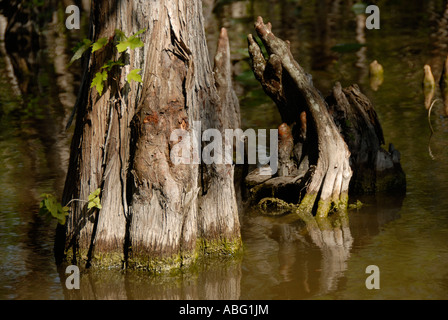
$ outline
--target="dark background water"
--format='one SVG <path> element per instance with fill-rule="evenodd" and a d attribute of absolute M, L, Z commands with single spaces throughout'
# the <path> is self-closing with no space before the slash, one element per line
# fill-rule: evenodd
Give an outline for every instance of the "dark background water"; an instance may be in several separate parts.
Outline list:
<path fill-rule="evenodd" d="M 271 22 L 276 36 L 290 40 L 295 59 L 312 75 L 316 86 L 326 95 L 337 80 L 345 87 L 356 82 L 374 104 L 382 125 L 387 145 L 392 142 L 400 152 L 407 179 L 407 191 L 404 198 L 388 194 L 359 198 L 365 205 L 361 209 L 350 211 L 350 226 L 353 242 L 351 246 L 340 251 L 319 249 L 301 231 L 301 223 L 292 215 L 281 217 L 265 217 L 254 210 L 246 212 L 241 216 L 244 254 L 236 259 L 226 259 L 200 262 L 193 271 L 174 275 L 152 277 L 145 273 L 114 270 L 92 271 L 82 275 L 80 291 L 66 292 L 54 263 L 52 250 L 55 222 L 46 220 L 37 215 L 40 194 L 46 192 L 60 195 L 65 177 L 71 132 L 64 129 L 76 96 L 81 70 L 66 67 L 74 43 L 83 37 L 83 31 L 69 31 L 64 28 L 64 7 L 60 5 L 45 11 L 47 23 L 42 24 L 41 40 L 46 44 L 35 54 L 26 58 L 34 61 L 33 73 L 26 79 L 29 83 L 27 95 L 18 94 L 23 81 L 15 81 L 11 69 L 11 58 L 6 52 L 3 38 L 0 46 L 0 299 L 56 299 L 73 298 L 96 299 L 342 299 L 448 299 L 448 122 L 441 100 L 435 103 L 431 117 L 434 133 L 431 138 L 422 88 L 423 65 L 430 64 L 437 80 L 448 52 L 447 1 L 377 1 L 381 15 L 380 30 L 368 30 L 357 25 L 357 18 L 351 9 L 354 1 L 253 0 L 249 1 L 217 1 L 216 6 L 204 5 L 210 52 L 214 53 L 219 27 L 228 28 L 232 48 L 235 88 L 240 99 L 243 128 L 276 128 L 281 122 L 275 106 L 265 95 L 251 73 L 248 61 L 246 35 L 254 32 L 253 23 L 258 15 Z M 377 91 L 371 89 L 368 67 L 374 59 L 384 66 L 384 81 Z M 380 290 L 367 290 L 365 268 L 376 264 L 380 270 Z M 333 48 L 339 44 L 347 52 L 338 52 Z M 353 43 L 366 45 L 349 50 Z M 437 89 L 434 99 L 440 99 L 442 94 Z M 83 21 L 87 20 L 87 13 L 83 12 Z"/>

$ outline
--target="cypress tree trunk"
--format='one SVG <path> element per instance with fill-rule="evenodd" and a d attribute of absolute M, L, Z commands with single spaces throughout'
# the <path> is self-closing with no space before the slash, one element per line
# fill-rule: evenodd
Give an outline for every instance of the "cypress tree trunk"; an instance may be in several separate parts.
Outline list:
<path fill-rule="evenodd" d="M 58 262 L 68 253 L 68 259 L 106 266 L 121 265 L 157 270 L 179 267 L 193 261 L 203 252 L 235 252 L 241 245 L 237 206 L 233 182 L 233 165 L 173 164 L 169 153 L 177 142 L 169 139 L 175 129 L 185 129 L 193 136 L 193 122 L 201 120 L 201 129 L 214 128 L 220 130 L 239 126 L 239 121 L 222 122 L 223 114 L 232 114 L 231 119 L 239 119 L 239 107 L 231 86 L 228 42 L 226 31 L 222 31 L 217 56 L 214 78 L 206 44 L 200 0 L 156 1 L 100 1 L 92 1 L 90 39 L 112 38 L 117 28 L 128 36 L 142 29 L 147 30 L 139 36 L 145 47 L 124 52 L 125 67 L 112 69 L 101 96 L 89 86 L 94 76 L 115 51 L 111 44 L 87 57 L 84 62 L 84 77 L 77 104 L 76 128 L 71 148 L 71 156 L 63 200 L 64 204 L 73 199 L 87 199 L 91 191 L 101 188 L 101 210 L 86 210 L 85 204 L 78 201 L 71 202 L 71 212 L 66 226 L 59 226 L 55 249 Z M 127 84 L 126 77 L 130 70 L 140 68 L 143 82 Z"/>

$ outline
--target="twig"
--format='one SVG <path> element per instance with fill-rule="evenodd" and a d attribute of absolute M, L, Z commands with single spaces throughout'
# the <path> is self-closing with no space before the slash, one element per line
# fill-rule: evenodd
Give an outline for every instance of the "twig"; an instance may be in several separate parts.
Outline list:
<path fill-rule="evenodd" d="M 78 199 L 73 199 L 69 201 L 66 205 L 68 207 L 72 202 L 77 201 L 81 202 L 88 203 L 89 201 Z"/>

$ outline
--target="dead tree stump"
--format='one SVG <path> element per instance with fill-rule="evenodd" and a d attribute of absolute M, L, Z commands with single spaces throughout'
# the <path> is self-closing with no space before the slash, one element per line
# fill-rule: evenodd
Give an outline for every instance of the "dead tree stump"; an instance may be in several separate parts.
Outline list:
<path fill-rule="evenodd" d="M 350 194 L 372 194 L 387 191 L 392 191 L 403 192 L 406 186 L 406 181 L 405 174 L 401 166 L 400 161 L 401 155 L 391 143 L 387 151 L 382 148 L 385 142 L 383 131 L 376 112 L 372 104 L 366 96 L 362 93 L 356 84 L 342 90 L 340 83 L 336 83 L 330 96 L 326 99 L 330 112 L 344 139 L 347 144 L 351 154 L 350 160 L 353 174 L 350 184 Z"/>
<path fill-rule="evenodd" d="M 274 36 L 270 24 L 264 24 L 261 16 L 255 24 L 256 30 L 268 52 L 269 58 L 265 60 L 260 47 L 249 34 L 249 50 L 253 63 L 253 71 L 267 93 L 275 102 L 285 123 L 280 126 L 279 161 L 281 168 L 280 173 L 299 176 L 308 176 L 306 183 L 306 192 L 300 200 L 299 211 L 311 213 L 316 204 L 316 215 L 325 219 L 332 207 L 347 206 L 349 184 L 352 173 L 349 162 L 350 152 L 328 110 L 327 104 L 318 90 L 314 87 L 310 78 L 292 56 L 288 43 Z M 290 169 L 284 171 L 285 166 Z M 312 174 L 305 174 L 312 170 Z"/>
<path fill-rule="evenodd" d="M 272 177 L 258 176 L 256 172 L 251 172 L 245 179 L 251 200 L 257 203 L 262 199 L 268 197 L 281 199 L 296 204 L 285 206 L 288 212 L 293 208 L 304 219 L 311 234 L 316 234 L 316 230 L 334 230 L 335 224 L 347 230 L 348 224 L 346 217 L 349 192 L 368 193 L 396 189 L 401 190 L 405 189 L 405 176 L 400 164 L 400 154 L 391 144 L 387 152 L 381 147 L 384 142 L 383 132 L 376 113 L 368 98 L 362 94 L 357 85 L 342 90 L 340 83 L 335 84 L 332 94 L 326 98 L 314 87 L 311 78 L 294 59 L 290 50 L 289 42 L 277 38 L 272 32 L 271 23 L 265 24 L 260 16 L 254 26 L 269 56 L 264 56 L 259 44 L 251 34 L 247 37 L 253 72 L 265 91 L 276 104 L 283 122 L 279 127 L 279 135 L 278 174 Z M 333 211 L 338 222 L 327 218 Z"/>

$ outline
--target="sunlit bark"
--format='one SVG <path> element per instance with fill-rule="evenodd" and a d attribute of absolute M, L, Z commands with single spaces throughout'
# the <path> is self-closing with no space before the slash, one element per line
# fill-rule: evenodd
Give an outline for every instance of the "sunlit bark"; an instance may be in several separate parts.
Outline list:
<path fill-rule="evenodd" d="M 193 121 L 202 121 L 202 130 L 210 128 L 221 130 L 240 125 L 231 121 L 238 118 L 238 102 L 232 94 L 227 34 L 222 30 L 218 51 L 222 58 L 217 60 L 214 79 L 205 38 L 201 1 L 174 1 L 92 1 L 90 38 L 94 41 L 103 37 L 112 38 L 116 28 L 129 35 L 146 28 L 141 37 L 144 47 L 126 52 L 123 57 L 127 66 L 109 76 L 102 96 L 89 86 L 94 75 L 114 52 L 111 44 L 85 59 L 83 86 L 78 97 L 75 135 L 72 144 L 70 165 L 64 196 L 65 204 L 72 199 L 86 199 L 91 192 L 100 187 L 102 209 L 90 215 L 82 203 L 73 202 L 66 230 L 61 225 L 59 229 L 63 245 L 58 255 L 68 252 L 72 260 L 89 264 L 128 266 L 156 270 L 177 268 L 195 261 L 201 253 L 221 252 L 234 253 L 241 245 L 237 205 L 233 184 L 233 167 L 229 165 L 174 165 L 170 159 L 170 151 L 174 144 L 169 138 L 174 129 L 184 129 L 192 133 Z M 129 71 L 137 68 L 142 69 L 143 84 L 127 84 L 126 77 Z"/>

